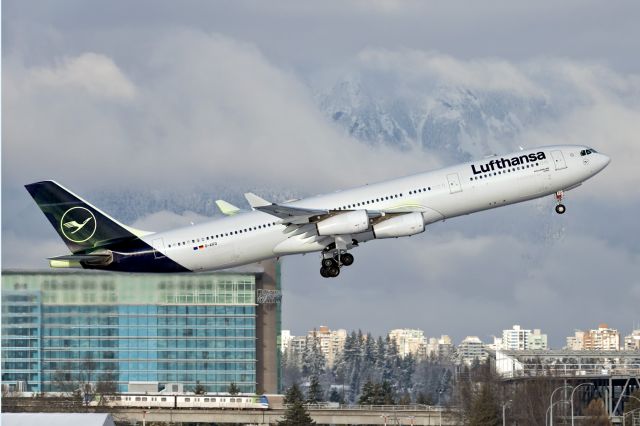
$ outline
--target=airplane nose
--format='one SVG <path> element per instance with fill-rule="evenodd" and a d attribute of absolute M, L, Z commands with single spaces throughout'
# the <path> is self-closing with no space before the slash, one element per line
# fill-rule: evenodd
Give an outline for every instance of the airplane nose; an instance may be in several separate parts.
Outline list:
<path fill-rule="evenodd" d="M 610 163 L 611 159 L 609 156 L 602 154 L 598 153 L 599 159 L 598 157 L 597 165 L 597 169 L 596 173 L 602 170 Z"/>

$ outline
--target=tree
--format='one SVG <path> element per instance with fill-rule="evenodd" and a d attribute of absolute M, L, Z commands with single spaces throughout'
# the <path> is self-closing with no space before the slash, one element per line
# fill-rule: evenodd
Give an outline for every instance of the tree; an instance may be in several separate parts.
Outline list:
<path fill-rule="evenodd" d="M 395 405 L 392 388 L 389 382 L 384 381 L 381 383 L 375 383 L 368 380 L 363 386 L 361 395 L 358 401 L 359 405 Z"/>
<path fill-rule="evenodd" d="M 335 403 L 344 404 L 344 400 L 341 394 L 336 388 L 332 388 L 329 397 L 329 401 Z"/>
<path fill-rule="evenodd" d="M 434 405 L 434 403 L 433 399 L 430 394 L 426 394 L 422 392 L 419 392 L 417 396 L 416 401 L 417 404 L 426 405 L 431 406 L 429 405 Z"/>
<path fill-rule="evenodd" d="M 581 425 L 592 426 L 608 426 L 611 424 L 608 417 L 603 401 L 600 399 L 595 399 L 590 401 L 585 411 L 585 418 Z"/>
<path fill-rule="evenodd" d="M 240 389 L 239 388 L 235 383 L 236 382 L 231 382 L 228 388 L 227 392 L 232 395 L 236 395 L 240 393 Z"/>
<path fill-rule="evenodd" d="M 490 384 L 485 382 L 481 384 L 480 391 L 473 401 L 469 418 L 469 426 L 493 426 L 498 425 L 499 419 L 498 404 Z"/>
<path fill-rule="evenodd" d="M 194 388 L 194 393 L 200 395 L 200 394 L 204 394 L 206 393 L 206 389 L 204 385 L 201 384 L 199 380 L 197 380 L 196 383 L 195 390 Z"/>
<path fill-rule="evenodd" d="M 325 358 L 318 343 L 317 333 L 314 331 L 312 336 L 307 338 L 305 341 L 305 346 L 303 354 L 302 367 L 302 371 L 304 375 L 309 376 L 315 375 L 320 376 L 324 371 L 326 364 Z"/>
<path fill-rule="evenodd" d="M 277 422 L 279 426 L 302 426 L 315 425 L 315 421 L 310 416 L 303 404 L 303 397 L 302 393 L 296 384 L 293 384 L 287 391 L 285 395 L 284 402 L 287 407 L 283 419 Z"/>
<path fill-rule="evenodd" d="M 307 391 L 307 397 L 306 402 L 309 404 L 317 404 L 324 401 L 323 392 L 318 379 L 318 376 L 312 375 L 310 378 L 310 383 L 309 388 Z"/>

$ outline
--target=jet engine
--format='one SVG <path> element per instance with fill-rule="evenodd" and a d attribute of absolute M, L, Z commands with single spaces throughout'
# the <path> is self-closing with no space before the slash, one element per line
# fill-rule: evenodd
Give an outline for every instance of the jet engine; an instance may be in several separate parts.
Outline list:
<path fill-rule="evenodd" d="M 424 232 L 425 226 L 423 219 L 422 214 L 418 212 L 414 212 L 392 217 L 379 222 L 373 225 L 373 234 L 376 239 L 393 238 L 408 236 L 418 234 Z"/>
<path fill-rule="evenodd" d="M 356 210 L 335 215 L 316 223 L 318 235 L 324 236 L 337 235 L 354 234 L 366 231 L 369 227 L 369 220 L 367 212 L 364 210 Z"/>

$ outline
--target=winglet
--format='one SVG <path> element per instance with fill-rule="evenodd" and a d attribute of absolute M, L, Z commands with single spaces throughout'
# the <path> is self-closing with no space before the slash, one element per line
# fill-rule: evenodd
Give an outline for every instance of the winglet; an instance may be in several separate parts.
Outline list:
<path fill-rule="evenodd" d="M 240 208 L 237 207 L 223 200 L 216 200 L 215 202 L 218 208 L 224 215 L 231 216 L 236 214 L 240 212 Z"/>
<path fill-rule="evenodd" d="M 270 202 L 254 194 L 249 192 L 244 194 L 245 197 L 251 207 L 254 208 L 272 205 L 273 203 Z"/>

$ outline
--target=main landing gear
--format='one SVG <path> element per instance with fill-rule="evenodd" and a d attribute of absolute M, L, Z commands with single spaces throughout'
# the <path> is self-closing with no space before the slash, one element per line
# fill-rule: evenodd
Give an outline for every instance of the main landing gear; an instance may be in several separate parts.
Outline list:
<path fill-rule="evenodd" d="M 562 204 L 562 201 L 564 197 L 564 191 L 557 191 L 555 195 L 556 200 L 558 204 L 555 207 L 555 209 L 556 213 L 560 214 L 564 214 L 566 210 L 566 208 L 564 204 Z"/>
<path fill-rule="evenodd" d="M 333 253 L 333 257 L 323 257 L 321 264 L 320 273 L 322 277 L 326 278 L 330 278 L 337 277 L 339 274 L 342 266 L 349 266 L 353 264 L 354 260 L 354 256 L 347 252 L 340 253 L 340 252 Z M 329 253 L 325 253 L 323 256 L 331 255 Z"/>

